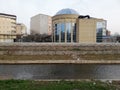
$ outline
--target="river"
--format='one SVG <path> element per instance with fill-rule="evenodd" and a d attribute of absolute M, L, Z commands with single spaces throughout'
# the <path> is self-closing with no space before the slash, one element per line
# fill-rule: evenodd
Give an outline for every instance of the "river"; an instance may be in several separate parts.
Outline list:
<path fill-rule="evenodd" d="M 98 65 L 90 64 L 92 65 L 86 64 L 32 64 L 28 65 L 0 65 L 0 79 L 4 78 L 5 79 L 30 79 L 34 80 L 47 79 L 106 79 L 119 80 L 120 78 L 120 65 Z"/>

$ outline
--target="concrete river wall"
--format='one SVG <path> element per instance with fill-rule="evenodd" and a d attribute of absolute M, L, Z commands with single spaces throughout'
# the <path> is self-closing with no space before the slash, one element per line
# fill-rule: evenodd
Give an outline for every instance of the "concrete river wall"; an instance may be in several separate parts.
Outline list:
<path fill-rule="evenodd" d="M 74 43 L 70 44 L 51 43 L 0 43 L 0 55 L 19 55 L 47 55 L 69 55 L 73 57 L 75 59 L 71 60 L 0 60 L 0 64 L 47 64 L 52 63 L 56 64 L 58 63 L 75 64 L 120 64 L 120 48 L 120 44 L 118 43 L 103 43 L 89 44 L 85 43 L 79 44 Z M 77 56 L 82 55 L 88 55 L 86 54 L 101 55 L 105 55 L 109 54 L 112 58 L 112 55 L 118 55 L 119 57 L 117 60 L 87 60 L 83 60 L 79 58 L 80 59 L 79 61 Z"/>
<path fill-rule="evenodd" d="M 47 54 L 46 55 L 48 54 L 53 55 L 57 54 L 58 55 L 63 55 L 68 54 L 66 55 L 82 54 L 120 54 L 120 44 L 118 43 L 114 43 L 108 44 L 110 43 L 104 44 L 105 43 L 99 44 L 74 44 L 76 43 L 71 44 L 67 44 L 53 43 L 0 43 L 0 55 L 40 55 L 45 54 L 43 55 Z"/>

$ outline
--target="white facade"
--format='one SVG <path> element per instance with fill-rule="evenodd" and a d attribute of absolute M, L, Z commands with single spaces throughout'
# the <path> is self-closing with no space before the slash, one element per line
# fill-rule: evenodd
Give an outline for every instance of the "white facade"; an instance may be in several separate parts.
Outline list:
<path fill-rule="evenodd" d="M 52 20 L 51 16 L 46 15 L 42 14 L 37 14 L 39 15 L 34 16 L 31 18 L 30 27 L 31 34 L 46 34 L 51 35 L 52 29 Z"/>

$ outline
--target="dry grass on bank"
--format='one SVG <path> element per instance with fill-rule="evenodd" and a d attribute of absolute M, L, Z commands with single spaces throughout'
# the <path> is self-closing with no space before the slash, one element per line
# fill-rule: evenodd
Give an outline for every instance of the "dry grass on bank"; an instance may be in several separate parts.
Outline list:
<path fill-rule="evenodd" d="M 81 55 L 77 56 L 81 58 L 79 59 L 90 60 L 120 60 L 120 54 L 86 54 L 88 55 L 84 54 L 86 55 Z"/>
<path fill-rule="evenodd" d="M 72 56 L 66 55 L 0 55 L 0 60 L 73 60 Z"/>
<path fill-rule="evenodd" d="M 112 54 L 114 55 L 108 54 L 86 54 L 84 55 L 76 55 L 78 56 L 70 55 L 0 55 L 0 60 L 77 60 L 79 58 L 81 60 L 120 60 L 120 55 L 118 54 Z"/>

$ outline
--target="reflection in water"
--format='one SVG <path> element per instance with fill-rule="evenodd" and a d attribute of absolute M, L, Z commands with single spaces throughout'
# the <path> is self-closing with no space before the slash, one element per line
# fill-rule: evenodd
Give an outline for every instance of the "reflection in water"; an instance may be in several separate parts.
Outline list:
<path fill-rule="evenodd" d="M 0 65 L 0 78 L 3 77 L 17 79 L 120 79 L 120 65 L 90 65 L 71 64 L 42 64 L 38 65 L 37 63 L 37 65 L 33 64 L 34 65 Z"/>

